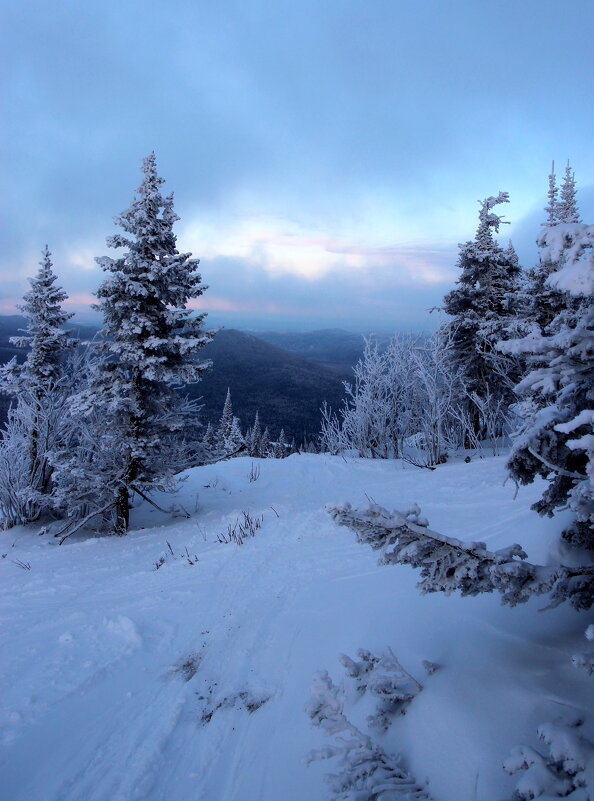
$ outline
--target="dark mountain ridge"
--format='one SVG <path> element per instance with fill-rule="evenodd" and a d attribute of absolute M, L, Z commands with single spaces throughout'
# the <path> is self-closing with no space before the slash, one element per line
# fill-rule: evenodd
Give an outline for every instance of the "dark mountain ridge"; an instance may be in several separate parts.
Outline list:
<path fill-rule="evenodd" d="M 216 335 L 213 341 L 200 352 L 200 358 L 211 359 L 214 365 L 201 382 L 187 387 L 183 390 L 192 398 L 199 398 L 202 405 L 201 417 L 205 423 L 210 420 L 215 426 L 221 416 L 227 390 L 230 388 L 234 412 L 240 419 L 243 430 L 252 425 L 257 410 L 263 428 L 268 425 L 273 441 L 283 427 L 289 441 L 294 437 L 297 443 L 316 437 L 320 428 L 320 409 L 325 399 L 334 408 L 339 406 L 343 396 L 342 380 L 350 377 L 350 367 L 329 367 L 267 342 L 256 336 L 231 329 L 222 329 Z M 26 321 L 22 316 L 0 316 L 0 363 L 4 363 L 16 355 L 19 362 L 25 358 L 26 350 L 10 345 L 9 339 L 25 327 Z M 69 324 L 75 336 L 85 341 L 91 340 L 99 330 L 91 326 Z M 0 417 L 4 419 L 9 400 L 0 396 Z"/>

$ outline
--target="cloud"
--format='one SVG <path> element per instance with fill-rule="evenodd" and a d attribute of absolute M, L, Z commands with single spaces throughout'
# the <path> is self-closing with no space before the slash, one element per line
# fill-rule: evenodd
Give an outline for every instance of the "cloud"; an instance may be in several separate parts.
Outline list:
<path fill-rule="evenodd" d="M 301 286 L 360 285 L 367 290 L 376 279 L 381 290 L 434 295 L 450 275 L 455 244 L 475 235 L 478 199 L 505 189 L 512 195 L 508 218 L 519 221 L 544 203 L 549 160 L 570 156 L 580 184 L 594 182 L 591 148 L 594 110 L 583 98 L 591 96 L 591 0 L 574 0 L 571 14 L 560 18 L 555 0 L 482 4 L 467 0 L 451 4 L 347 0 L 336 3 L 242 0 L 173 0 L 147 7 L 141 0 L 105 0 L 99 3 L 29 1 L 2 4 L 0 18 L 4 35 L 3 133 L 0 250 L 3 295 L 19 297 L 46 241 L 56 256 L 56 268 L 73 294 L 92 291 L 100 279 L 91 257 L 105 253 L 104 238 L 113 232 L 112 216 L 127 207 L 140 180 L 139 159 L 155 148 L 167 191 L 176 190 L 180 245 L 207 261 L 221 257 L 254 266 L 251 281 L 282 277 Z M 220 287 L 219 299 L 230 298 L 234 287 Z"/>
<path fill-rule="evenodd" d="M 273 275 L 296 275 L 312 281 L 338 271 L 364 272 L 379 267 L 389 267 L 402 283 L 423 285 L 443 282 L 452 275 L 448 265 L 452 257 L 453 247 L 440 244 L 388 244 L 376 245 L 350 239 L 340 232 L 327 231 L 322 233 L 317 228 L 309 228 L 295 221 L 261 216 L 251 217 L 245 216 L 235 225 L 210 226 L 197 220 L 185 224 L 179 239 L 194 252 L 208 259 L 220 258 L 245 260 L 259 264 L 262 269 Z"/>
<path fill-rule="evenodd" d="M 273 274 L 259 263 L 243 259 L 218 258 L 201 262 L 203 279 L 210 287 L 194 304 L 197 308 L 212 310 L 212 320 L 230 325 L 248 325 L 255 327 L 293 328 L 297 327 L 318 328 L 331 326 L 357 330 L 375 330 L 392 331 L 405 329 L 434 328 L 437 324 L 437 317 L 428 317 L 427 311 L 440 303 L 444 293 L 449 287 L 448 283 L 433 284 L 402 282 L 402 276 L 389 264 L 373 264 L 349 271 L 340 266 L 312 279 L 295 274 Z"/>

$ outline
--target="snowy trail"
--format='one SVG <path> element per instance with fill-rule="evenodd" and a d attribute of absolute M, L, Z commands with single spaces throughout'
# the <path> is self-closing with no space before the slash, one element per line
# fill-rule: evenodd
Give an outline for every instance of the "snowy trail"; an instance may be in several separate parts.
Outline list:
<path fill-rule="evenodd" d="M 365 505 L 367 494 L 380 504 L 403 507 L 417 500 L 436 529 L 503 542 L 514 540 L 509 526 L 523 526 L 530 547 L 543 551 L 539 519 L 513 501 L 513 488 L 501 486 L 502 460 L 450 465 L 432 473 L 388 463 L 303 456 L 261 463 L 262 476 L 249 483 L 249 458 L 194 471 L 179 494 L 187 509 L 199 503 L 199 513 L 190 520 L 165 519 L 144 506 L 134 512 L 138 530 L 121 539 L 91 539 L 58 547 L 26 531 L 2 533 L 2 582 L 0 604 L 2 631 L 2 705 L 0 711 L 0 801 L 304 801 L 321 801 L 329 796 L 321 776 L 333 766 L 303 763 L 308 752 L 327 741 L 303 713 L 314 671 L 326 669 L 339 678 L 338 653 L 390 646 L 418 677 L 422 658 L 443 663 L 400 726 L 397 739 L 419 777 L 429 776 L 439 801 L 471 799 L 473 788 L 464 777 L 451 775 L 462 747 L 480 764 L 484 800 L 500 798 L 506 780 L 498 766 L 507 751 L 547 706 L 577 702 L 584 683 L 570 666 L 564 688 L 554 687 L 543 670 L 530 669 L 530 663 L 558 667 L 568 655 L 550 642 L 575 642 L 584 617 L 560 610 L 538 616 L 533 605 L 503 611 L 494 597 L 467 599 L 417 596 L 413 570 L 376 566 L 376 555 L 330 521 L 323 505 L 344 500 Z M 215 541 L 244 510 L 263 518 L 262 528 L 241 547 Z M 473 723 L 472 699 L 498 724 Z M 462 512 L 452 512 L 453 494 L 465 496 Z M 492 699 L 480 696 L 485 680 L 493 686 Z M 184 557 L 186 549 L 200 560 L 191 566 Z M 153 565 L 162 553 L 167 558 L 158 571 Z M 31 571 L 17 567 L 16 560 L 31 563 Z"/>

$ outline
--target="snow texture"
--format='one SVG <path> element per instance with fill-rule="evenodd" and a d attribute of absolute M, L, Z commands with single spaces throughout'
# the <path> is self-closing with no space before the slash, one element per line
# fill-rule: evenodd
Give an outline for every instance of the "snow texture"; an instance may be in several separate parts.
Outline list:
<path fill-rule="evenodd" d="M 436 529 L 451 538 L 468 532 L 494 552 L 516 538 L 534 563 L 555 559 L 560 522 L 529 511 L 546 483 L 540 479 L 516 493 L 505 478 L 505 459 L 455 460 L 430 472 L 390 460 L 367 460 L 305 454 L 261 462 L 258 481 L 249 481 L 251 458 L 244 457 L 191 470 L 173 498 L 155 496 L 162 505 L 176 504 L 190 511 L 190 519 L 162 514 L 139 498 L 131 512 L 131 529 L 125 538 L 74 536 L 59 547 L 49 532 L 39 536 L 37 525 L 0 532 L 0 655 L 2 694 L 0 700 L 0 801 L 328 801 L 327 760 L 305 765 L 306 754 L 327 747 L 330 735 L 311 724 L 303 709 L 315 671 L 336 665 L 341 652 L 362 663 L 356 651 L 363 646 L 376 656 L 389 648 L 424 687 L 384 733 L 371 729 L 374 746 L 356 753 L 358 763 L 391 773 L 405 768 L 436 801 L 498 801 L 511 797 L 519 774 L 510 777 L 500 767 L 512 747 L 521 742 L 541 751 L 535 732 L 540 721 L 555 720 L 561 710 L 594 709 L 594 683 L 585 671 L 572 669 L 570 655 L 580 650 L 592 614 L 576 612 L 566 604 L 541 614 L 537 599 L 509 610 L 492 593 L 470 598 L 417 593 L 415 573 L 403 565 L 377 566 L 375 554 L 345 535 L 324 511 L 325 504 L 347 498 L 362 507 L 368 496 L 383 507 L 400 498 L 403 506 L 416 500 Z M 216 540 L 245 511 L 264 520 L 256 535 L 239 547 Z M 350 721 L 362 731 L 377 707 L 379 696 L 354 690 L 345 707 Z M 587 720 L 578 733 L 591 742 L 594 735 Z M 423 660 L 442 666 L 427 677 Z M 400 764 L 379 754 L 403 754 Z"/>

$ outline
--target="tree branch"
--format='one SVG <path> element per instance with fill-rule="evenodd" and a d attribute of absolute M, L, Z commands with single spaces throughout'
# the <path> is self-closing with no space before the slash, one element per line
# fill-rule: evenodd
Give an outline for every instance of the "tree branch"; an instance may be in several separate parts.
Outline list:
<path fill-rule="evenodd" d="M 530 447 L 526 448 L 530 454 L 552 471 L 564 476 L 581 481 L 584 480 L 585 476 L 577 473 L 573 473 L 555 465 L 547 460 L 536 452 Z"/>
<path fill-rule="evenodd" d="M 59 540 L 59 545 L 62 545 L 64 541 L 86 524 L 89 520 L 115 506 L 116 505 L 114 501 L 110 501 L 110 502 L 98 510 L 91 513 L 84 518 L 76 525 L 64 536 Z M 58 536 L 66 529 L 64 528 L 59 532 L 53 536 Z"/>

